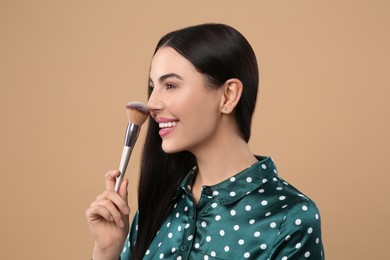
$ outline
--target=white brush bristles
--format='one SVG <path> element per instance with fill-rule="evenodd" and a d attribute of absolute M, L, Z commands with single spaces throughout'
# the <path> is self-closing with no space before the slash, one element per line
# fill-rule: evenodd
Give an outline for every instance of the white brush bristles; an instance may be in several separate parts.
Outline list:
<path fill-rule="evenodd" d="M 139 102 L 131 102 L 126 105 L 128 121 L 129 123 L 133 123 L 140 126 L 145 122 L 149 115 L 149 111 L 148 109 L 143 103 Z"/>

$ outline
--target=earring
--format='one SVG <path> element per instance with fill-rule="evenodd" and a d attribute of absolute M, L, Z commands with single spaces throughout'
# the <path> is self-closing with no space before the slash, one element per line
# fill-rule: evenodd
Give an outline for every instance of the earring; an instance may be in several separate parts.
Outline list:
<path fill-rule="evenodd" d="M 224 113 L 225 111 L 226 113 L 228 109 L 225 105 L 223 108 Z"/>

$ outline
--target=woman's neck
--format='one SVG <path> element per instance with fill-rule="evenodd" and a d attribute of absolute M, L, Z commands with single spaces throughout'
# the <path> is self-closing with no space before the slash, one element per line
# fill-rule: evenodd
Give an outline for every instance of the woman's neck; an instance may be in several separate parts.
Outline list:
<path fill-rule="evenodd" d="M 198 173 L 194 181 L 192 189 L 195 202 L 198 202 L 201 193 L 202 187 L 206 185 L 209 186 L 217 184 L 245 169 L 257 162 L 257 160 L 250 150 L 249 146 L 242 138 L 238 137 L 239 138 L 230 138 L 229 142 L 219 142 L 218 145 L 212 145 L 200 153 L 195 154 L 198 166 Z"/>

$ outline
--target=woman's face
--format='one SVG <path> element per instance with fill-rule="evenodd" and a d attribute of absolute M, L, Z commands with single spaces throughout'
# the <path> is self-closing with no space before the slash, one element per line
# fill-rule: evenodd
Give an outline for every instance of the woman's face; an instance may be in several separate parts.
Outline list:
<path fill-rule="evenodd" d="M 162 148 L 165 152 L 170 153 L 178 152 L 187 150 L 195 154 L 201 149 L 205 148 L 216 134 L 221 113 L 220 108 L 222 88 L 216 89 L 207 86 L 205 76 L 197 71 L 193 65 L 171 47 L 161 47 L 155 54 L 151 62 L 150 79 L 150 86 L 153 90 L 148 102 L 148 107 L 150 108 L 152 116 L 159 124 L 160 128 L 159 133 L 162 139 Z"/>

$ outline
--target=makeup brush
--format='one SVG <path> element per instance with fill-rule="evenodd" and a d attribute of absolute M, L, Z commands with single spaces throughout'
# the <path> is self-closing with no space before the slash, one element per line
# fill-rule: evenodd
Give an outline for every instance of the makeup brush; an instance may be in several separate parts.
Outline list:
<path fill-rule="evenodd" d="M 120 175 L 116 180 L 115 187 L 115 191 L 117 192 L 124 177 L 131 154 L 133 148 L 135 144 L 139 134 L 142 125 L 146 120 L 149 114 L 148 108 L 143 104 L 139 102 L 131 102 L 126 105 L 127 116 L 128 118 L 128 125 L 127 127 L 122 155 L 119 167 Z"/>

